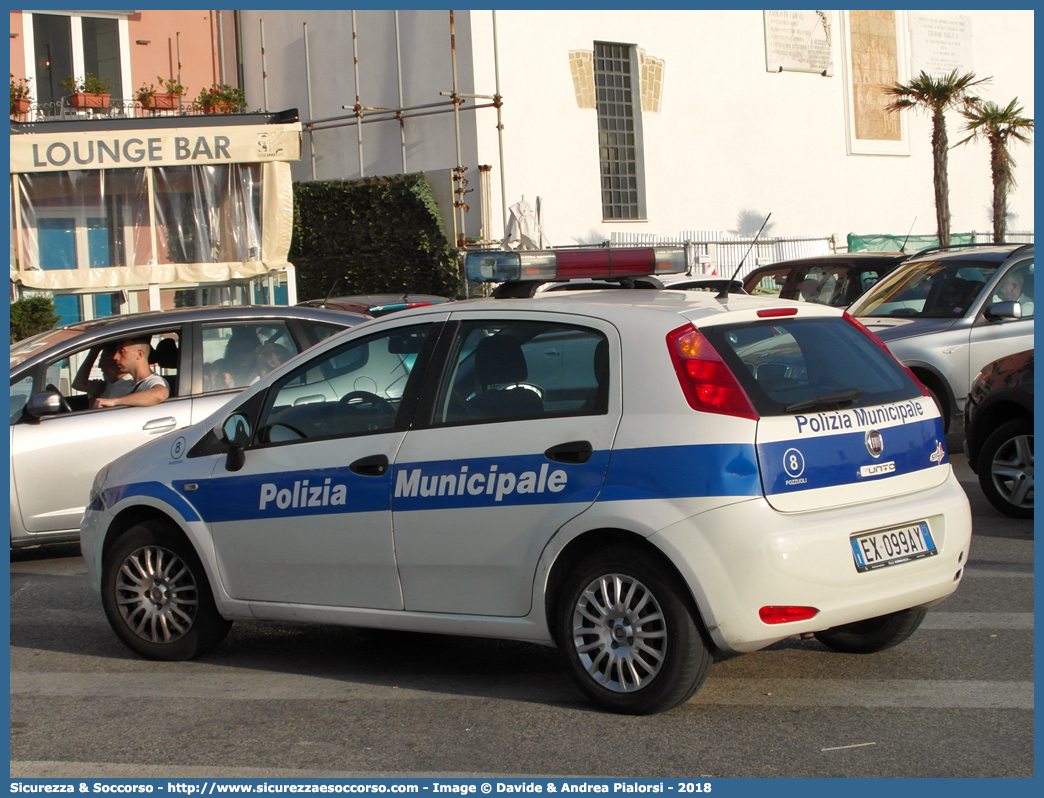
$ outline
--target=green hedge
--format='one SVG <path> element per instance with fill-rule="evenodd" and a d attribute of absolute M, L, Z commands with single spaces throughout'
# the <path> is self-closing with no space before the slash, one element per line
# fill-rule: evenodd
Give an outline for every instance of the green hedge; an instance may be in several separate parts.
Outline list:
<path fill-rule="evenodd" d="M 294 185 L 294 232 L 288 260 L 297 267 L 297 296 L 302 300 L 325 298 L 337 280 L 333 295 L 411 292 L 456 297 L 460 283 L 455 250 L 450 246 L 429 185 L 420 174 L 363 180 L 298 183 Z"/>
<path fill-rule="evenodd" d="M 10 340 L 12 344 L 18 341 L 36 334 L 53 328 L 59 321 L 53 300 L 49 297 L 39 296 L 31 296 L 18 299 L 10 305 Z"/>

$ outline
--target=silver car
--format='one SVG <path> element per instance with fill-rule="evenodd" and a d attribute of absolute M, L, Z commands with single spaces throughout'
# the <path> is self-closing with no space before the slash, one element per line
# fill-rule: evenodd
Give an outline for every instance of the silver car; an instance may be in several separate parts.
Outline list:
<path fill-rule="evenodd" d="M 10 530 L 12 547 L 78 540 L 80 521 L 94 476 L 107 463 L 142 444 L 208 416 L 263 373 L 273 362 L 286 360 L 336 332 L 367 319 L 359 314 L 309 308 L 273 306 L 230 306 L 170 310 L 109 317 L 55 328 L 10 346 Z M 152 369 L 167 380 L 171 394 L 166 401 L 152 407 L 119 407 L 90 410 L 89 383 L 104 379 L 99 354 L 122 339 L 147 337 L 152 343 Z"/>
<path fill-rule="evenodd" d="M 1033 348 L 1034 249 L 1031 244 L 962 247 L 928 250 L 907 261 L 860 297 L 848 311 L 881 338 L 897 359 L 910 368 L 931 393 L 942 411 L 945 429 L 963 411 L 972 380 L 986 364 L 1010 354 Z"/>

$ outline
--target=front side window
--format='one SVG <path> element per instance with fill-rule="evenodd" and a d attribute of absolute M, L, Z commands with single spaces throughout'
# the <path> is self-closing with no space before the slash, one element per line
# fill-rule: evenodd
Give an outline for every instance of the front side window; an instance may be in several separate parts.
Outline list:
<path fill-rule="evenodd" d="M 391 431 L 394 427 L 410 376 L 431 329 L 432 324 L 422 324 L 383 332 L 350 341 L 310 360 L 277 381 L 270 390 L 258 426 L 256 440 L 260 443 L 279 443 Z"/>
<path fill-rule="evenodd" d="M 593 329 L 558 323 L 521 321 L 463 323 L 451 352 L 446 378 L 441 388 L 435 411 L 434 424 L 482 423 L 540 417 L 607 413 L 609 382 L 608 342 L 604 334 Z"/>
<path fill-rule="evenodd" d="M 43 384 L 35 390 L 56 390 L 64 397 L 74 412 L 88 410 L 93 398 L 115 398 L 129 394 L 135 385 L 130 375 L 121 374 L 112 362 L 111 357 L 120 339 L 108 341 L 97 343 L 88 348 L 66 354 L 47 363 L 43 375 Z M 180 335 L 177 329 L 151 333 L 150 340 L 152 349 L 150 357 L 151 370 L 166 379 L 171 397 L 178 396 L 179 352 Z"/>
<path fill-rule="evenodd" d="M 1011 269 L 1002 277 L 997 285 L 991 298 L 991 302 L 1012 301 L 1021 303 L 1021 318 L 1032 318 L 1034 309 L 1034 263 L 1030 261 L 1018 265 Z"/>
<path fill-rule="evenodd" d="M 644 218 L 644 186 L 639 83 L 632 63 L 633 47 L 621 44 L 595 43 L 594 58 L 595 95 L 598 127 L 603 219 L 608 220 L 637 219 Z"/>

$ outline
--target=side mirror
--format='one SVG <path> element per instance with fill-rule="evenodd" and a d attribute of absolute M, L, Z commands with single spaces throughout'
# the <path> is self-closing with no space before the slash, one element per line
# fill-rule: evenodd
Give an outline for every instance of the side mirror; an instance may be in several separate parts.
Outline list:
<path fill-rule="evenodd" d="M 231 471 L 239 471 L 245 463 L 245 455 L 244 448 L 249 443 L 251 436 L 250 422 L 245 415 L 237 413 L 228 417 L 223 424 L 221 440 L 229 446 L 226 462 L 226 470 Z"/>
<path fill-rule="evenodd" d="M 61 394 L 55 391 L 42 391 L 31 396 L 25 406 L 24 412 L 35 420 L 47 416 L 55 415 L 65 412 L 71 412 L 71 408 Z"/>
<path fill-rule="evenodd" d="M 986 306 L 984 310 L 984 316 L 991 321 L 998 321 L 1008 319 L 1022 319 L 1022 314 L 1021 303 L 1017 301 L 1000 301 Z"/>

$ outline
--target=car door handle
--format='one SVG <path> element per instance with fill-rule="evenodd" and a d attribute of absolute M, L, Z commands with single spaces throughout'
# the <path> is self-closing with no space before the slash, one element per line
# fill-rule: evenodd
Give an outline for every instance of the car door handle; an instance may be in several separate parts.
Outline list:
<path fill-rule="evenodd" d="M 349 468 L 352 472 L 362 476 L 383 476 L 387 471 L 389 464 L 388 458 L 383 455 L 374 455 L 358 459 L 350 464 Z"/>
<path fill-rule="evenodd" d="M 177 424 L 175 417 L 164 417 L 166 418 L 154 419 L 148 422 L 142 427 L 143 431 L 150 431 L 172 427 L 173 427 Z"/>
<path fill-rule="evenodd" d="M 593 454 L 593 447 L 589 441 L 573 441 L 551 447 L 545 451 L 545 457 L 552 461 L 570 464 L 582 464 L 587 462 Z"/>

